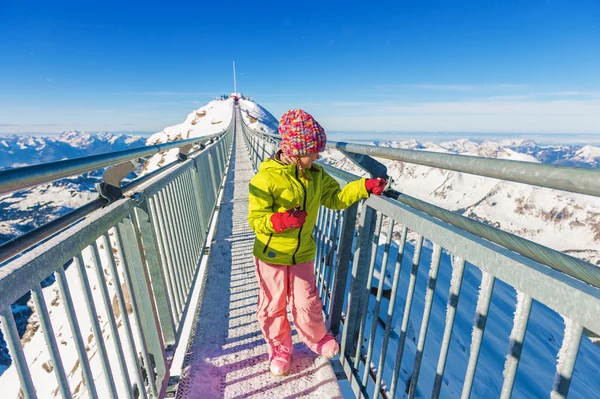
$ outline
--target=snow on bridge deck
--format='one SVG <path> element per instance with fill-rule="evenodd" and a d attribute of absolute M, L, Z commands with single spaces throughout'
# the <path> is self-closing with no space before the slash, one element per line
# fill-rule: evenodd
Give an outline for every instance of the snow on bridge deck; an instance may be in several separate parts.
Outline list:
<path fill-rule="evenodd" d="M 242 136 L 239 122 L 241 118 L 238 112 L 238 123 L 229 172 L 226 181 L 214 242 L 212 246 L 200 302 L 194 316 L 192 338 L 186 352 L 182 373 L 176 398 L 259 398 L 342 397 L 335 375 L 327 359 L 314 354 L 300 343 L 294 330 L 294 349 L 290 374 L 285 377 L 275 377 L 269 372 L 266 344 L 262 337 L 255 315 L 258 295 L 252 252 L 254 233 L 250 230 L 247 220 L 248 196 L 248 183 L 254 174 Z"/>

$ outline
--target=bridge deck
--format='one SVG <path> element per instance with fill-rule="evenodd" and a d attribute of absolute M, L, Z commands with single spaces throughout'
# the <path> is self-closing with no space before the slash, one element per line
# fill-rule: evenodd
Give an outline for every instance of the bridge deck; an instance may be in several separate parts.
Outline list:
<path fill-rule="evenodd" d="M 287 377 L 275 377 L 269 373 L 266 346 L 255 317 L 258 292 L 252 255 L 253 233 L 250 229 L 247 220 L 248 183 L 254 173 L 241 134 L 241 128 L 236 125 L 236 137 L 214 242 L 211 251 L 201 299 L 194 316 L 193 336 L 187 350 L 177 394 L 178 398 L 216 397 L 233 398 L 253 398 L 341 397 L 335 375 L 327 359 L 315 355 L 300 343 L 294 330 L 294 347 L 291 372 Z"/>

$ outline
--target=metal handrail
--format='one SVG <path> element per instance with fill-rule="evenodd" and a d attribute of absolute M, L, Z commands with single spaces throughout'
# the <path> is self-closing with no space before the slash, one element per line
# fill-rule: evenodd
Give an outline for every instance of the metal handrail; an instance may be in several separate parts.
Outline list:
<path fill-rule="evenodd" d="M 40 243 L 47 238 L 87 216 L 91 213 L 104 207 L 108 201 L 105 198 L 99 197 L 55 219 L 36 228 L 14 238 L 0 245 L 0 265 L 29 248 Z"/>
<path fill-rule="evenodd" d="M 600 268 L 590 263 L 518 236 L 469 218 L 419 199 L 394 190 L 388 190 L 383 194 L 387 197 L 402 203 L 461 229 L 486 239 L 550 267 L 596 287 L 600 288 Z M 353 174 L 322 163 L 317 163 L 328 172 L 350 182 L 360 177 Z"/>
<path fill-rule="evenodd" d="M 96 170 L 100 168 L 127 161 L 149 156 L 175 148 L 181 147 L 189 144 L 204 143 L 224 134 L 221 132 L 208 136 L 183 140 L 162 144 L 157 144 L 143 147 L 76 158 L 42 164 L 33 165 L 0 171 L 0 195 L 32 187 L 74 175 Z"/>
<path fill-rule="evenodd" d="M 600 171 L 575 167 L 548 165 L 521 161 L 497 159 L 473 156 L 394 148 L 334 141 L 327 141 L 327 148 L 392 160 L 405 162 L 493 178 L 560 190 L 596 196 L 600 196 Z M 255 131 L 255 133 L 280 141 L 282 137 L 278 135 L 259 132 Z"/>

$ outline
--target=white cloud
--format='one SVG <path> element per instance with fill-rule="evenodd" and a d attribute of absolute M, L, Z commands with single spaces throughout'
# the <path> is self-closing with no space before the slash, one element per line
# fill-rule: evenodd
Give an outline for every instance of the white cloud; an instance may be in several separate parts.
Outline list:
<path fill-rule="evenodd" d="M 438 102 L 427 102 L 403 105 L 390 105 L 382 104 L 382 111 L 407 114 L 502 114 L 508 115 L 513 114 L 547 115 L 551 114 L 560 115 L 592 115 L 597 114 L 600 118 L 600 101 L 564 100 L 556 100 L 554 101 L 460 101 Z"/>
<path fill-rule="evenodd" d="M 508 100 L 494 101 L 482 100 L 408 103 L 373 103 L 363 107 L 357 104 L 354 108 L 349 108 L 343 116 L 339 111 L 329 113 L 322 111 L 322 122 L 329 129 L 339 131 L 403 131 L 426 132 L 483 132 L 497 133 L 501 132 L 530 133 L 600 133 L 600 100 L 595 100 L 513 101 Z"/>
<path fill-rule="evenodd" d="M 114 95 L 135 95 L 158 96 L 201 96 L 208 95 L 212 96 L 216 94 L 213 92 L 187 92 L 165 91 L 146 91 L 144 92 L 131 92 L 111 93 Z"/>
<path fill-rule="evenodd" d="M 376 106 L 381 105 L 386 103 L 378 102 L 360 102 L 345 101 L 347 102 L 339 101 L 335 101 L 330 104 L 330 105 L 334 107 L 347 107 L 368 106 Z"/>
<path fill-rule="evenodd" d="M 564 91 L 560 92 L 553 92 L 540 94 L 540 95 L 549 96 L 568 96 L 589 97 L 600 97 L 600 92 L 586 91 Z"/>
<path fill-rule="evenodd" d="M 478 87 L 475 85 L 464 85 L 454 84 L 446 85 L 426 84 L 415 84 L 406 86 L 419 89 L 432 90 L 450 90 L 463 91 L 472 90 Z"/>
<path fill-rule="evenodd" d="M 516 90 L 521 90 L 529 87 L 525 85 L 509 84 L 442 84 L 420 83 L 418 84 L 383 85 L 376 85 L 375 89 L 392 90 L 404 89 L 408 88 L 433 91 L 457 91 L 461 92 L 466 91 L 485 90 L 498 89 L 507 90 L 511 89 Z"/>

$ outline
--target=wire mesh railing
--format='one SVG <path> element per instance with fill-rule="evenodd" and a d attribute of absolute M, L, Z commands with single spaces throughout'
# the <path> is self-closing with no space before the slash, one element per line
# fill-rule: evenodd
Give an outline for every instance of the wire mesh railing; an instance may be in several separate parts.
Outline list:
<path fill-rule="evenodd" d="M 205 149 L 195 152 L 167 170 L 142 179 L 127 196 L 115 200 L 103 208 L 94 210 L 85 218 L 37 244 L 30 250 L 11 259 L 0 268 L 0 325 L 13 363 L 0 377 L 5 381 L 12 376 L 20 381 L 20 385 L 2 383 L 3 397 L 51 397 L 132 398 L 163 397 L 167 386 L 172 353 L 178 342 L 193 282 L 206 247 L 208 231 L 229 162 L 234 133 L 233 124 Z M 42 330 L 44 342 L 21 344 L 32 339 L 32 335 L 16 324 L 11 304 L 31 295 L 35 320 L 27 323 Z M 53 289 L 42 289 L 49 279 L 57 281 Z"/>
<path fill-rule="evenodd" d="M 580 359 L 580 373 L 589 366 L 588 359 L 600 360 L 600 349 L 583 335 L 600 334 L 600 288 L 587 278 L 597 275 L 596 266 L 580 260 L 576 262 L 586 273 L 577 274 L 570 269 L 561 271 L 551 260 L 563 258 L 557 251 L 535 244 L 533 252 L 550 254 L 532 259 L 477 234 L 478 229 L 461 228 L 445 219 L 463 217 L 420 201 L 402 203 L 397 192 L 391 198 L 374 196 L 343 211 L 334 211 L 321 207 L 314 232 L 317 248 L 315 272 L 328 325 L 334 333 L 341 331 L 341 366 L 357 397 L 408 398 L 427 396 L 436 397 L 536 397 L 546 391 L 553 398 L 566 397 L 571 389 L 584 398 L 600 387 L 584 378 L 576 379 L 574 372 L 579 352 L 586 353 Z M 272 155 L 277 148 L 277 138 L 244 126 L 244 139 L 256 170 L 264 158 Z M 321 164 L 341 184 L 357 178 L 346 172 Z M 510 235 L 516 246 L 527 246 L 529 241 Z M 494 234 L 500 230 L 487 226 Z M 490 362 L 496 366 L 494 376 Z"/>

